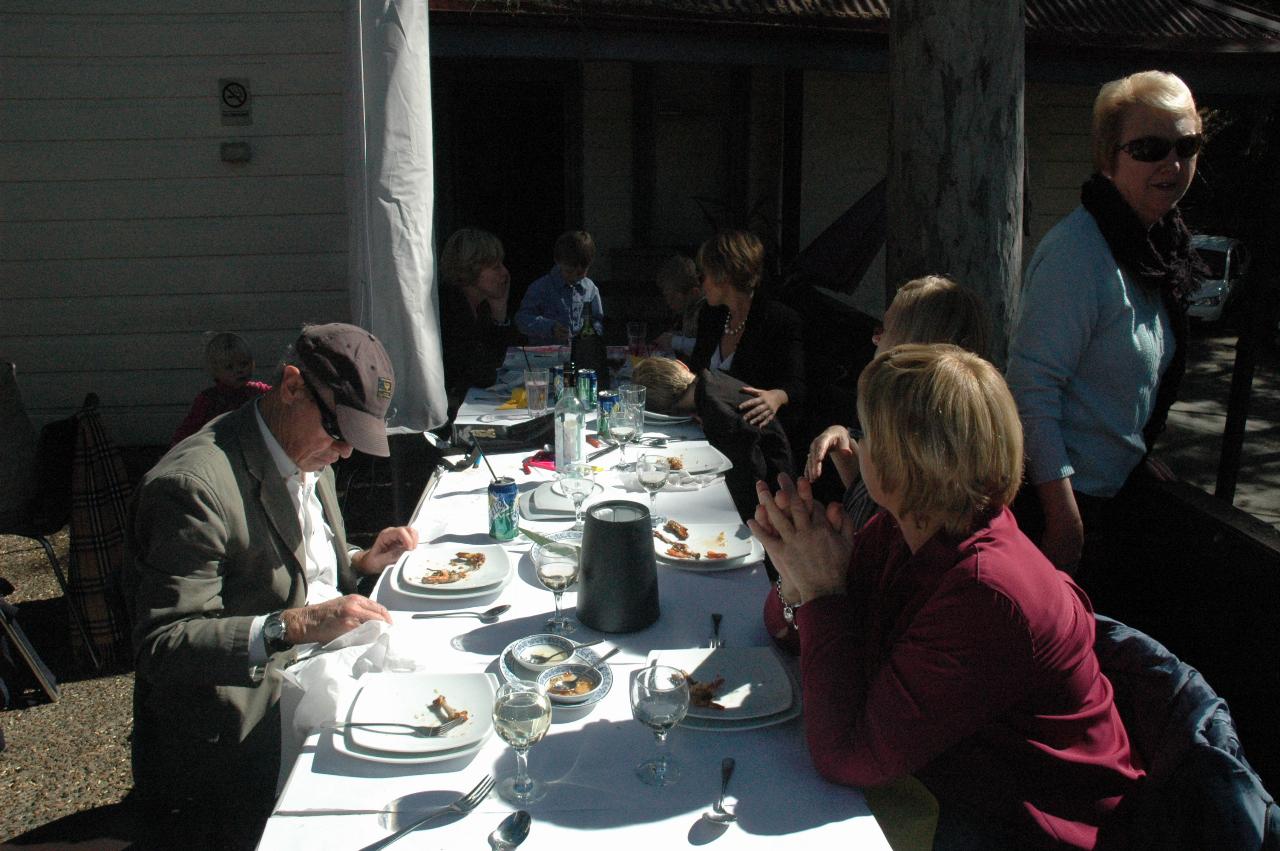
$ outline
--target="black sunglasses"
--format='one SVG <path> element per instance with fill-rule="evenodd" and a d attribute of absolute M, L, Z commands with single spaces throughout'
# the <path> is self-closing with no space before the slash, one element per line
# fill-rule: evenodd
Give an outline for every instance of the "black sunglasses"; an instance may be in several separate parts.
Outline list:
<path fill-rule="evenodd" d="M 1116 146 L 1116 150 L 1124 150 L 1137 162 L 1158 162 L 1164 160 L 1171 150 L 1176 151 L 1178 159 L 1189 159 L 1197 155 L 1203 146 L 1204 138 L 1202 134 L 1192 134 L 1172 140 L 1156 136 L 1141 137 Z"/>
<path fill-rule="evenodd" d="M 345 442 L 339 427 L 336 414 L 324 401 L 311 382 L 306 373 L 300 370 L 300 374 L 308 390 L 316 403 L 320 416 L 322 428 L 329 437 L 338 442 Z"/>

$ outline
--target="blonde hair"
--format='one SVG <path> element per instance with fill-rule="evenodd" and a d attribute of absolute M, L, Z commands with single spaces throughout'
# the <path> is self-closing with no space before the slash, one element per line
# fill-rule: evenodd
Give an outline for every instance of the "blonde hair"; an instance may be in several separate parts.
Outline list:
<path fill-rule="evenodd" d="M 696 265 L 692 259 L 681 254 L 676 254 L 665 261 L 656 274 L 656 284 L 660 291 L 680 294 L 689 292 L 699 286 L 699 280 Z"/>
<path fill-rule="evenodd" d="M 482 271 L 504 261 L 504 249 L 502 243 L 494 234 L 484 230 L 472 228 L 462 228 L 450 235 L 443 248 L 440 259 L 440 272 L 442 280 L 450 286 L 460 289 L 475 283 Z"/>
<path fill-rule="evenodd" d="M 763 274 L 764 250 L 761 240 L 751 232 L 738 230 L 728 230 L 720 232 L 699 247 L 697 262 L 703 273 L 711 276 L 718 281 L 723 281 L 741 292 L 753 292 L 760 282 Z"/>
<path fill-rule="evenodd" d="M 952 535 L 967 535 L 983 513 L 1010 504 L 1018 489 L 1023 469 L 1023 436 L 1016 406 L 1003 377 L 991 363 L 952 344 L 905 344 L 881 353 L 863 370 L 858 387 L 858 415 L 866 434 L 858 450 L 868 452 L 878 471 L 884 491 L 898 496 L 900 513 L 924 524 L 936 521 Z"/>
<path fill-rule="evenodd" d="M 253 357 L 251 350 L 246 340 L 238 334 L 231 332 L 216 332 L 208 335 L 205 347 L 205 356 L 206 366 L 211 374 L 227 365 L 234 355 L 244 355 L 252 361 Z"/>
<path fill-rule="evenodd" d="M 1123 143 L 1120 136 L 1125 115 L 1130 107 L 1138 104 L 1181 117 L 1186 116 L 1195 119 L 1195 132 L 1200 133 L 1203 125 L 1191 91 L 1184 81 L 1175 74 L 1150 69 L 1108 82 L 1101 87 L 1094 104 L 1092 127 L 1093 161 L 1095 172 L 1108 173 L 1113 167 L 1118 145 Z"/>
<path fill-rule="evenodd" d="M 961 286 L 953 280 L 941 275 L 930 275 L 909 281 L 899 288 L 890 306 L 893 311 L 891 324 L 890 315 L 886 310 L 886 332 L 891 332 L 895 340 L 914 343 L 953 343 L 984 358 L 990 358 L 990 324 L 984 301 L 978 294 Z"/>
<path fill-rule="evenodd" d="M 680 362 L 670 358 L 654 356 L 640 360 L 634 367 L 632 381 L 646 387 L 646 403 L 650 409 L 658 413 L 669 414 L 676 412 L 676 404 L 696 377 Z"/>

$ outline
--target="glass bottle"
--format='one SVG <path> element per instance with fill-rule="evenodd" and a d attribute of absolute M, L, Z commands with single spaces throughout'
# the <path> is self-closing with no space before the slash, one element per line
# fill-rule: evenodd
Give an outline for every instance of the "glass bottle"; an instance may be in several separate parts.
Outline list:
<path fill-rule="evenodd" d="M 557 468 L 565 468 L 572 463 L 585 460 L 586 450 L 586 421 L 588 408 L 579 397 L 576 391 L 576 367 L 571 363 L 565 365 L 564 390 L 554 407 L 555 439 L 555 453 Z"/>

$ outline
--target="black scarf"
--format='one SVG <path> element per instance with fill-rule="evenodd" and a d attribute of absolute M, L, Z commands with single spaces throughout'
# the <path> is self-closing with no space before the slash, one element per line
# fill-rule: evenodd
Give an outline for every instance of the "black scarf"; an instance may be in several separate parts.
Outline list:
<path fill-rule="evenodd" d="M 1186 341 L 1188 333 L 1187 298 L 1197 287 L 1196 276 L 1206 274 L 1203 264 L 1190 245 L 1191 237 L 1176 206 L 1149 229 L 1145 227 L 1110 179 L 1095 173 L 1081 188 L 1081 203 L 1095 220 L 1119 266 L 1146 290 L 1159 293 L 1168 313 L 1174 334 L 1174 357 L 1158 386 L 1154 410 L 1142 431 L 1149 452 L 1156 437 L 1163 429 L 1186 367 Z"/>
<path fill-rule="evenodd" d="M 1111 180 L 1100 174 L 1094 174 L 1081 188 L 1081 200 L 1084 207 L 1094 218 L 1117 263 L 1147 291 L 1161 293 L 1184 310 L 1185 298 L 1197 288 L 1196 276 L 1205 272 L 1197 255 L 1191 247 L 1191 236 L 1176 206 L 1148 229 L 1124 199 Z"/>

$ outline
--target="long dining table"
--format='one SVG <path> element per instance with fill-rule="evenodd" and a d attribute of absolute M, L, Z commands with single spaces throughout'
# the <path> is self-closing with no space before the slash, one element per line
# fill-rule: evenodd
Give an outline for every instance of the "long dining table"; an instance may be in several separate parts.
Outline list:
<path fill-rule="evenodd" d="M 709 570 L 658 563 L 660 617 L 650 627 L 627 634 L 603 634 L 578 623 L 574 641 L 605 640 L 594 650 L 618 649 L 609 662 L 614 684 L 604 698 L 587 707 L 555 706 L 549 733 L 529 751 L 529 772 L 546 796 L 527 808 L 534 824 L 522 849 L 649 848 L 712 844 L 722 849 L 775 848 L 785 841 L 813 848 L 889 848 L 860 790 L 824 782 L 810 764 L 801 716 L 755 729 L 711 730 L 677 726 L 668 736 L 669 753 L 683 765 L 682 778 L 661 789 L 640 782 L 633 767 L 656 751 L 653 733 L 632 718 L 628 683 L 652 651 L 707 647 L 712 635 L 712 612 L 723 615 L 719 633 L 727 647 L 764 647 L 771 644 L 760 617 L 768 582 L 757 544 L 743 565 L 733 569 Z M 333 729 L 297 731 L 287 702 L 281 704 L 286 743 L 280 794 L 259 848 L 360 848 L 391 833 L 397 826 L 459 797 L 489 773 L 501 777 L 515 770 L 514 751 L 494 734 L 472 754 L 436 763 L 402 764 L 353 757 Z M 552 594 L 537 581 L 530 555 L 532 543 L 522 535 L 502 545 L 514 567 L 510 582 L 480 597 L 442 601 L 407 592 L 388 567 L 370 596 L 391 610 L 398 648 L 411 648 L 416 675 L 486 672 L 503 681 L 498 658 L 513 641 L 541 631 L 552 608 Z M 435 475 L 412 520 L 423 546 L 444 545 L 460 549 L 495 544 L 487 533 L 489 465 Z M 442 849 L 478 848 L 513 807 L 494 792 L 465 817 L 440 820 L 399 840 L 394 847 Z M 702 486 L 658 493 L 658 510 L 685 523 L 742 527 L 721 476 Z M 618 498 L 649 504 L 633 477 L 613 470 L 618 453 L 599 458 L 598 490 L 586 504 Z M 527 451 L 486 456 L 495 474 L 514 477 L 523 496 L 556 475 L 539 467 L 521 468 Z M 737 761 L 728 796 L 738 820 L 726 826 L 704 818 L 719 795 L 722 758 Z M 706 446 L 696 425 L 646 422 L 645 435 L 664 434 L 677 447 Z M 490 625 L 465 616 L 415 620 L 413 613 L 486 609 L 501 602 L 511 609 Z M 473 390 L 459 418 L 499 417 L 499 395 Z M 531 520 L 521 517 L 520 526 L 543 535 L 567 529 L 573 519 Z M 564 609 L 572 619 L 577 594 L 572 589 L 564 594 Z"/>

